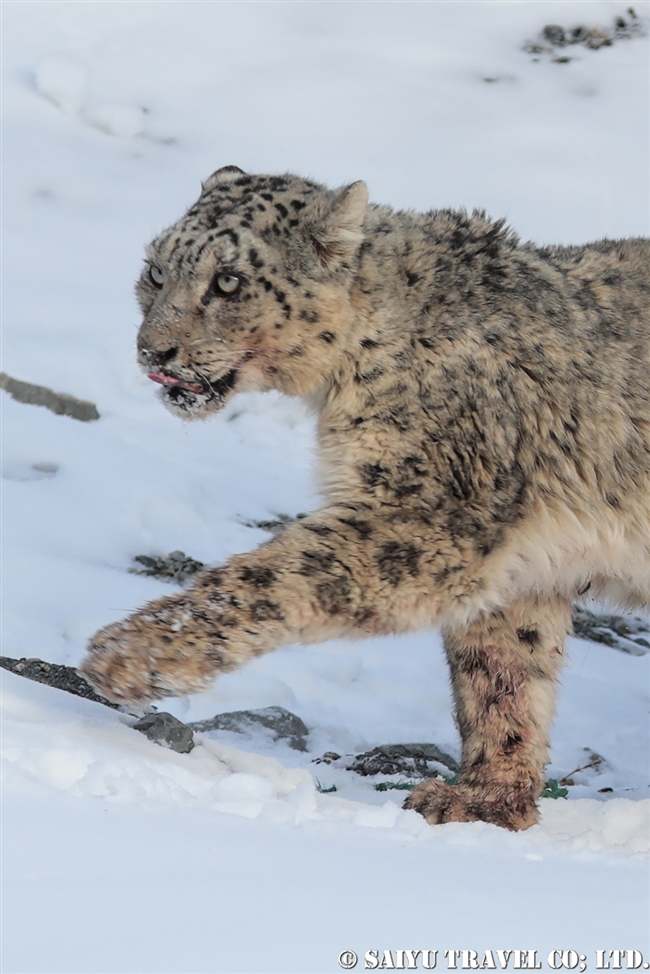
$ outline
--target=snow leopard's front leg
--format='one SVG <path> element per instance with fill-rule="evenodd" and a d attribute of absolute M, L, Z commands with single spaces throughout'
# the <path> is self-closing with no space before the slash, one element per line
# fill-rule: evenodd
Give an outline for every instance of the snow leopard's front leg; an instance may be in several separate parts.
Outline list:
<path fill-rule="evenodd" d="M 251 553 L 233 557 L 222 567 L 201 572 L 187 591 L 153 601 L 126 619 L 103 628 L 93 638 L 81 672 L 107 698 L 120 703 L 140 703 L 166 696 L 181 695 L 205 689 L 214 677 L 237 668 L 255 656 L 291 642 L 313 642 L 357 631 L 376 633 L 403 630 L 417 624 L 413 616 L 424 593 L 431 602 L 430 582 L 425 582 L 424 547 L 415 543 L 408 525 L 387 526 L 379 510 L 371 511 L 366 503 L 363 513 L 355 513 L 350 506 L 326 509 L 295 523 L 280 536 Z"/>
<path fill-rule="evenodd" d="M 564 660 L 565 635 L 570 624 L 570 604 L 561 598 L 545 601 L 532 598 L 520 600 L 504 610 L 476 621 L 471 626 L 444 633 L 445 647 L 451 668 L 452 684 L 462 745 L 461 771 L 456 786 L 432 779 L 416 786 L 404 806 L 417 810 L 431 823 L 484 820 L 513 830 L 526 829 L 537 821 L 537 801 L 543 788 L 545 765 L 548 759 L 548 733 L 554 710 L 557 675 Z"/>

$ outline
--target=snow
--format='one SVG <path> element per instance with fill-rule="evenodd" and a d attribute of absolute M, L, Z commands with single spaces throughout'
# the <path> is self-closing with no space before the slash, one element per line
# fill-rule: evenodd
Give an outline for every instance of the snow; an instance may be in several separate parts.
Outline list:
<path fill-rule="evenodd" d="M 143 805 L 169 805 L 207 809 L 250 818 L 298 824 L 305 821 L 347 823 L 363 827 L 394 829 L 411 837 L 434 839 L 437 832 L 454 844 L 509 846 L 513 837 L 496 828 L 482 824 L 433 829 L 416 813 L 404 810 L 366 783 L 349 787 L 366 801 L 317 791 L 315 776 L 304 768 L 285 766 L 276 758 L 231 747 L 205 734 L 197 734 L 198 745 L 186 756 L 158 746 L 130 730 L 134 719 L 91 702 L 67 697 L 61 702 L 61 692 L 38 684 L 25 686 L 23 678 L 10 674 L 4 677 L 3 698 L 4 720 L 3 753 L 6 760 L 4 785 L 9 793 L 49 794 L 64 791 L 79 797 L 96 797 Z M 607 802 L 588 800 L 566 803 L 545 799 L 541 826 L 515 838 L 524 849 L 547 848 L 608 850 L 638 859 L 650 853 L 650 802 L 618 798 Z M 333 775 L 346 793 L 346 775 L 341 770 Z"/>
<path fill-rule="evenodd" d="M 399 207 L 478 206 L 507 219 L 525 239 L 565 243 L 649 233 L 648 40 L 636 37 L 597 51 L 571 48 L 571 63 L 535 62 L 521 48 L 548 23 L 607 25 L 628 6 L 613 0 L 498 2 L 114 2 L 8 1 L 3 4 L 4 140 L 3 367 L 11 376 L 94 401 L 102 418 L 87 424 L 16 402 L 3 392 L 3 653 L 77 665 L 94 630 L 174 587 L 127 571 L 135 555 L 182 551 L 213 564 L 268 537 L 246 522 L 313 509 L 319 504 L 311 462 L 314 422 L 300 402 L 274 396 L 240 396 L 209 424 L 182 425 L 163 410 L 133 361 L 138 316 L 131 290 L 146 242 L 197 197 L 201 177 L 232 162 L 253 172 L 290 170 L 336 185 L 364 177 L 375 200 Z M 575 773 L 569 800 L 542 800 L 541 824 L 517 836 L 482 823 L 431 826 L 400 807 L 402 791 L 376 792 L 371 780 L 313 760 L 329 750 L 346 756 L 389 742 L 430 741 L 458 756 L 446 670 L 437 632 L 283 649 L 223 678 L 205 693 L 164 705 L 182 720 L 199 720 L 223 711 L 281 705 L 301 716 L 311 731 L 306 754 L 265 735 L 195 734 L 197 745 L 187 756 L 163 749 L 132 729 L 134 718 L 2 672 L 3 972 L 336 972 L 340 951 L 378 949 L 439 949 L 470 949 L 536 949 L 544 968 L 550 950 L 575 948 L 595 971 L 595 949 L 640 949 L 648 961 L 649 737 L 647 720 L 650 656 L 634 657 L 574 638 L 560 696 L 548 776 L 558 779 L 602 755 L 600 766 Z"/>

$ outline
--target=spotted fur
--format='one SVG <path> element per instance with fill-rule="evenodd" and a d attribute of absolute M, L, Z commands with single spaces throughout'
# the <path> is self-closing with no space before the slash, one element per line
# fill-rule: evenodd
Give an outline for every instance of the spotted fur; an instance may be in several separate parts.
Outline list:
<path fill-rule="evenodd" d="M 463 748 L 461 777 L 456 787 L 433 781 L 418 786 L 406 803 L 434 822 L 482 819 L 517 830 L 535 822 L 571 598 L 586 589 L 633 604 L 650 602 L 650 243 L 646 240 L 602 241 L 583 247 L 534 247 L 480 212 L 433 211 L 422 215 L 368 204 L 363 182 L 335 191 L 296 176 L 252 176 L 228 166 L 207 179 L 198 203 L 150 245 L 137 292 L 145 316 L 138 338 L 139 363 L 161 384 L 165 404 L 183 418 L 207 417 L 238 391 L 274 389 L 308 398 L 319 413 L 319 457 L 325 504 L 259 550 L 202 573 L 184 593 L 156 601 L 94 636 L 83 671 L 103 695 L 119 702 L 137 702 L 203 689 L 214 677 L 278 646 L 341 636 L 389 633 L 442 625 Z"/>

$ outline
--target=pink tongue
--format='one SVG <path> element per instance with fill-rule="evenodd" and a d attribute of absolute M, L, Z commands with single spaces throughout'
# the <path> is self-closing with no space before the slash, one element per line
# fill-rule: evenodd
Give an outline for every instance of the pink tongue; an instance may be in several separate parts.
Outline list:
<path fill-rule="evenodd" d="M 173 386 L 179 386 L 182 388 L 195 393 L 200 393 L 203 391 L 203 387 L 197 384 L 187 383 L 173 377 L 159 373 L 149 373 L 148 376 L 151 380 L 164 385 Z"/>
<path fill-rule="evenodd" d="M 174 378 L 170 376 L 165 375 L 158 373 L 149 373 L 148 376 L 150 379 L 161 384 L 165 384 L 172 385 L 179 384 L 180 380 Z"/>

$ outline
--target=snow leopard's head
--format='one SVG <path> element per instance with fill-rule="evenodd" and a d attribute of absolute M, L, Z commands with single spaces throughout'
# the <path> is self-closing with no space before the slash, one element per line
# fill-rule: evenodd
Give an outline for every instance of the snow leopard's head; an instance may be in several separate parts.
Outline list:
<path fill-rule="evenodd" d="M 363 236 L 362 227 L 367 204 L 367 189 L 361 181 L 335 191 L 296 176 L 252 176 L 231 165 L 217 171 L 205 182 L 198 202 L 175 224 L 150 243 L 136 293 L 144 315 L 138 338 L 138 360 L 151 379 L 161 384 L 164 404 L 184 418 L 203 417 L 221 408 L 235 391 L 278 389 L 291 394 L 313 395 L 331 379 L 346 342 L 346 331 L 351 320 L 350 289 Z"/>

